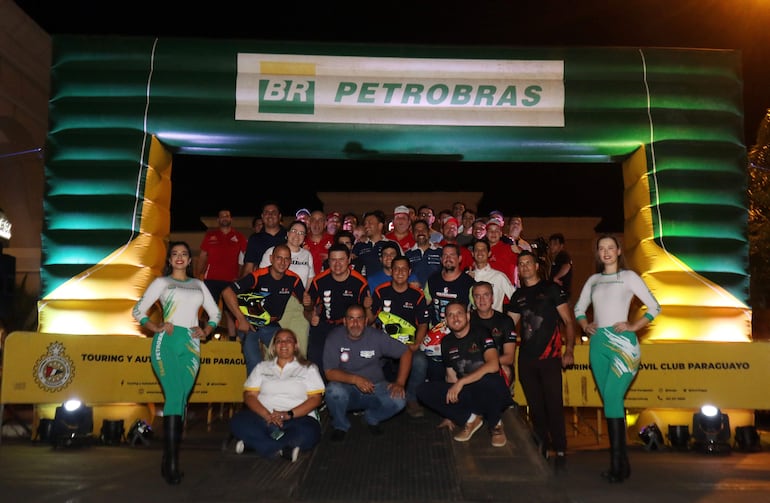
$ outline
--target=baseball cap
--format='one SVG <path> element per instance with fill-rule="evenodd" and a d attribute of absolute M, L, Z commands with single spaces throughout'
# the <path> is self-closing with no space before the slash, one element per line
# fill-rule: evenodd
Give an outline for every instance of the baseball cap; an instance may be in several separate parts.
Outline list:
<path fill-rule="evenodd" d="M 443 224 L 444 225 L 446 225 L 448 223 L 453 222 L 459 229 L 459 223 L 455 217 L 448 217 L 444 219 Z"/>
<path fill-rule="evenodd" d="M 310 215 L 310 211 L 306 208 L 301 208 L 296 211 L 295 216 L 296 217 L 298 218 L 303 213 L 309 216 Z"/>
<path fill-rule="evenodd" d="M 341 220 L 341 214 L 338 212 L 334 211 L 332 212 L 331 212 L 326 215 L 326 219 L 328 220 L 335 217 Z"/>
<path fill-rule="evenodd" d="M 502 212 L 498 210 L 494 210 L 489 213 L 489 215 L 490 219 L 494 219 L 497 220 L 500 225 L 504 224 L 505 218 Z"/>
<path fill-rule="evenodd" d="M 394 210 L 394 215 L 399 214 L 409 214 L 409 209 L 404 205 L 398 205 Z"/>
<path fill-rule="evenodd" d="M 487 226 L 492 225 L 502 226 L 499 219 L 495 218 L 490 218 L 486 223 Z"/>

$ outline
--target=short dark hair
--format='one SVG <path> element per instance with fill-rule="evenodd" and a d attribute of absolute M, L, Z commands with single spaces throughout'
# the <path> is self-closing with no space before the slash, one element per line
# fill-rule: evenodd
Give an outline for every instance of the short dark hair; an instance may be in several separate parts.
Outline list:
<path fill-rule="evenodd" d="M 387 218 L 382 210 L 372 210 L 374 211 L 370 211 L 366 212 L 363 216 L 365 221 L 368 216 L 375 216 L 378 220 L 381 223 L 385 224 L 387 220 Z"/>
<path fill-rule="evenodd" d="M 536 263 L 538 261 L 538 257 L 531 251 L 525 249 L 520 252 L 518 256 L 519 260 L 523 257 L 528 256 L 532 256 Z"/>
<path fill-rule="evenodd" d="M 554 240 L 561 244 L 565 244 L 565 239 L 563 234 L 561 233 L 554 233 L 549 236 L 549 242 Z"/>
<path fill-rule="evenodd" d="M 341 251 L 345 252 L 346 256 L 349 258 L 351 254 L 351 250 L 344 244 L 338 242 L 333 244 L 329 247 L 328 252 L 329 256 L 333 251 Z"/>
<path fill-rule="evenodd" d="M 390 240 L 386 240 L 388 241 L 383 242 L 381 246 L 380 245 L 379 255 L 381 256 L 382 255 L 382 251 L 386 249 L 392 249 L 396 251 L 398 256 L 402 255 L 402 252 L 400 247 L 398 243 L 394 241 Z"/>

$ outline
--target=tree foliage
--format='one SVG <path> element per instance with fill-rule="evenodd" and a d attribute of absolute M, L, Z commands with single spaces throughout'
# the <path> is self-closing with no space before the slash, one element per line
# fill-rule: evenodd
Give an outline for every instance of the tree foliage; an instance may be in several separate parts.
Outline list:
<path fill-rule="evenodd" d="M 765 309 L 770 299 L 770 109 L 768 111 L 759 127 L 756 144 L 750 149 L 748 156 L 748 195 L 749 207 L 748 224 L 750 288 L 751 305 L 753 309 Z"/>

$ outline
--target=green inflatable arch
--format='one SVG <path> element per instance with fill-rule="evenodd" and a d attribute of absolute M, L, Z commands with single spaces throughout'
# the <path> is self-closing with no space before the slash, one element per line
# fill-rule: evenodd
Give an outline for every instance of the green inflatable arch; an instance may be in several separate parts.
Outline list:
<path fill-rule="evenodd" d="M 645 340 L 749 340 L 747 210 L 740 55 L 737 51 L 637 48 L 489 48 L 278 43 L 254 41 L 55 36 L 47 149 L 40 324 L 42 332 L 84 334 L 140 334 L 129 309 L 162 267 L 169 229 L 170 177 L 173 153 L 263 157 L 353 159 L 362 154 L 447 156 L 461 161 L 615 163 L 622 165 L 624 184 L 625 247 L 628 264 L 643 275 L 663 306 L 663 315 L 650 327 Z M 603 197 L 584 186 L 585 197 Z"/>

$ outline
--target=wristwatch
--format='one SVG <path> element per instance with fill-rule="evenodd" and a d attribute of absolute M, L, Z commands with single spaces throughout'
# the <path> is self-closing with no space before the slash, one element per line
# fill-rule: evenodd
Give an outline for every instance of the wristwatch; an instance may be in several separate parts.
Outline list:
<path fill-rule="evenodd" d="M 288 409 L 287 414 L 290 419 L 292 419 L 294 418 L 294 414 L 293 410 L 289 410 Z"/>

